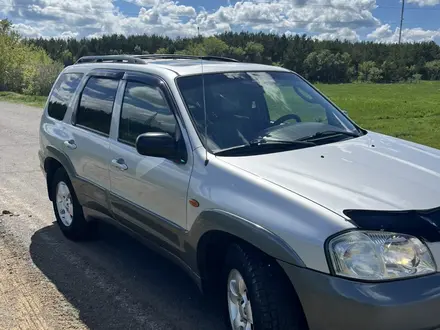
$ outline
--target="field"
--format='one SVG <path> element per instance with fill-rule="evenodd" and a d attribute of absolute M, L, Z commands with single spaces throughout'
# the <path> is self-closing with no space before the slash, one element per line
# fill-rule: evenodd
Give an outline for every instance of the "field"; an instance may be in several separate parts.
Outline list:
<path fill-rule="evenodd" d="M 351 118 L 364 128 L 431 146 L 440 149 L 440 82 L 422 82 L 411 84 L 337 84 L 333 85 L 317 84 L 318 88 L 340 107 L 348 111 Z M 45 97 L 25 96 L 13 93 L 0 92 L 0 101 L 24 103 L 40 107 L 44 105 Z"/>
<path fill-rule="evenodd" d="M 339 106 L 348 111 L 351 118 L 364 128 L 431 146 L 440 149 L 440 82 L 423 82 L 414 84 L 351 84 L 329 85 L 318 84 L 317 87 Z"/>

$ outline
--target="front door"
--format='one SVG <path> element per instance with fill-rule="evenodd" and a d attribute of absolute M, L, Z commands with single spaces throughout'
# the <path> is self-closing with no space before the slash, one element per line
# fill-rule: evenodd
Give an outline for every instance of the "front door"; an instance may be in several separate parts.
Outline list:
<path fill-rule="evenodd" d="M 167 132 L 177 140 L 182 138 L 177 120 L 163 86 L 157 78 L 145 77 L 141 75 L 132 79 L 128 76 L 125 85 L 119 113 L 115 112 L 116 120 L 119 124 L 110 143 L 111 161 L 110 165 L 111 197 L 112 208 L 119 221 L 130 227 L 139 228 L 156 238 L 158 243 L 164 243 L 179 248 L 179 232 L 183 232 L 186 227 L 187 192 L 189 183 L 192 165 L 192 156 L 185 161 L 177 162 L 161 158 L 143 156 L 137 153 L 135 146 L 136 139 L 140 134 L 148 132 Z"/>

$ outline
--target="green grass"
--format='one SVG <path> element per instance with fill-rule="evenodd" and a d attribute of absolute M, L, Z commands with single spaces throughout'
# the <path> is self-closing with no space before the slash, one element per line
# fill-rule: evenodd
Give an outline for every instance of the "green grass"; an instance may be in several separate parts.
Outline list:
<path fill-rule="evenodd" d="M 24 95 L 16 93 L 10 92 L 0 92 L 0 101 L 3 101 L 7 102 L 24 104 L 37 107 L 39 108 L 43 108 L 46 102 L 47 98 L 47 97 L 40 96 L 36 96 Z"/>
<path fill-rule="evenodd" d="M 317 84 L 317 88 L 321 91 L 340 107 L 348 111 L 349 116 L 361 126 L 367 129 L 434 147 L 440 149 L 440 82 L 423 82 L 412 84 L 337 84 L 333 85 Z"/>

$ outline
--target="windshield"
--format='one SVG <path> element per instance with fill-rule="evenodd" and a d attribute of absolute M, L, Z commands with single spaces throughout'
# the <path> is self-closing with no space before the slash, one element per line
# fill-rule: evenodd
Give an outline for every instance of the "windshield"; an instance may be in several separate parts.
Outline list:
<path fill-rule="evenodd" d="M 305 81 L 295 74 L 287 72 L 241 72 L 205 74 L 202 79 L 201 75 L 178 77 L 177 83 L 189 112 L 192 117 L 199 135 L 207 148 L 214 154 L 243 146 L 248 146 L 265 141 L 280 141 L 287 142 L 313 140 L 308 147 L 320 144 L 336 142 L 342 139 L 354 138 L 362 133 L 357 129 L 355 125 Z M 205 90 L 207 136 L 205 136 L 205 120 L 203 90 Z M 267 152 L 268 148 L 261 148 L 262 152 Z M 292 147 L 298 144 L 289 143 Z M 279 151 L 286 150 L 282 147 Z"/>

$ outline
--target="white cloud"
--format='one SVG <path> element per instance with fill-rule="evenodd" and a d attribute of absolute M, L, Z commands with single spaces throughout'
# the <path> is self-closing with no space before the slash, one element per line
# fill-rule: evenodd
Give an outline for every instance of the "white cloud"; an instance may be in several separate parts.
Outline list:
<path fill-rule="evenodd" d="M 15 0 L 13 7 L 8 11 L 7 16 L 16 24 L 23 24 L 17 29 L 30 32 L 29 27 L 35 29 L 41 35 L 47 37 L 55 36 L 62 37 L 63 32 L 72 33 L 78 36 L 84 36 L 101 31 L 108 33 L 122 32 L 118 25 L 122 15 L 114 5 L 111 0 Z M 0 4 L 6 0 L 0 0 Z M 28 26 L 27 29 L 24 25 Z"/>
<path fill-rule="evenodd" d="M 384 24 L 386 25 L 382 25 L 374 30 L 372 33 L 368 34 L 367 38 L 374 39 L 380 41 L 384 39 L 389 38 L 393 33 L 391 30 L 391 26 L 388 24 Z"/>
<path fill-rule="evenodd" d="M 248 1 L 241 1 L 229 6 L 222 6 L 216 11 L 207 15 L 205 19 L 209 21 L 221 22 L 235 26 L 244 26 L 254 30 L 285 30 L 297 28 L 305 28 L 310 31 L 318 31 L 327 32 L 346 27 L 355 29 L 363 27 L 373 27 L 379 25 L 379 20 L 374 17 L 372 12 L 376 7 L 376 0 L 315 0 L 307 2 L 303 0 L 291 1 L 293 0 L 279 0 L 270 2 Z"/>
<path fill-rule="evenodd" d="M 64 33 L 63 31 L 59 37 L 60 38 L 62 39 L 77 38 L 79 34 L 78 32 L 66 31 L 64 31 Z"/>
<path fill-rule="evenodd" d="M 148 9 L 144 7 L 141 8 L 138 17 L 143 23 L 153 25 L 157 25 L 168 26 L 180 23 L 181 17 L 192 17 L 196 16 L 196 12 L 194 8 L 190 6 L 177 5 L 174 1 L 158 1 Z M 145 0 L 141 2 L 146 2 Z"/>
<path fill-rule="evenodd" d="M 79 33 L 74 31 L 69 31 L 69 26 L 63 25 L 56 25 L 48 26 L 44 23 L 38 22 L 40 23 L 35 24 L 35 22 L 28 22 L 24 23 L 13 24 L 13 29 L 20 33 L 23 37 L 34 38 L 45 37 L 48 35 L 52 35 L 62 39 L 75 38 L 79 37 Z"/>
<path fill-rule="evenodd" d="M 408 29 L 402 29 L 402 42 L 413 42 L 432 41 L 440 37 L 440 30 L 425 30 L 421 28 L 414 28 Z M 389 24 L 386 24 L 379 27 L 371 33 L 367 35 L 367 38 L 377 42 L 392 43 L 397 43 L 399 38 L 399 33 L 400 29 L 396 28 L 394 32 Z"/>
<path fill-rule="evenodd" d="M 6 14 L 13 9 L 14 4 L 14 0 L 0 0 L 0 13 Z"/>
<path fill-rule="evenodd" d="M 18 24 L 14 24 L 13 26 L 14 30 L 15 30 L 25 37 L 35 37 L 37 38 L 42 36 L 41 30 L 32 26 L 20 23 Z"/>
<path fill-rule="evenodd" d="M 127 0 L 127 2 L 131 2 L 139 6 L 143 6 L 148 7 L 153 6 L 158 2 L 155 0 Z"/>
<path fill-rule="evenodd" d="M 440 4 L 440 0 L 408 0 L 408 3 L 413 3 L 423 7 L 424 6 L 433 6 L 438 5 Z"/>
<path fill-rule="evenodd" d="M 338 40 L 358 41 L 359 39 L 359 35 L 354 30 L 347 28 L 342 28 L 332 32 L 327 32 L 316 35 L 315 38 L 319 40 L 333 40 L 340 39 Z"/>
<path fill-rule="evenodd" d="M 123 13 L 113 0 L 0 0 L 0 8 L 15 24 L 16 29 L 28 37 L 84 37 L 100 36 L 104 34 L 155 34 L 186 37 L 196 35 L 199 27 L 203 36 L 234 30 L 263 31 L 277 33 L 293 34 L 306 32 L 318 39 L 344 39 L 352 41 L 359 40 L 359 34 L 364 33 L 365 29 L 375 30 L 368 35 L 369 39 L 393 43 L 396 39 L 396 32 L 388 25 L 381 25 L 380 21 L 372 14 L 377 5 L 375 0 L 249 0 L 224 2 L 225 5 L 211 11 L 184 4 L 180 1 L 168 0 L 122 0 L 138 6 L 137 12 Z M 405 29 L 403 33 L 405 40 L 431 40 L 438 36 L 438 31 L 427 31 L 420 29 Z M 427 4 L 436 2 L 440 0 L 407 0 L 414 2 Z"/>

